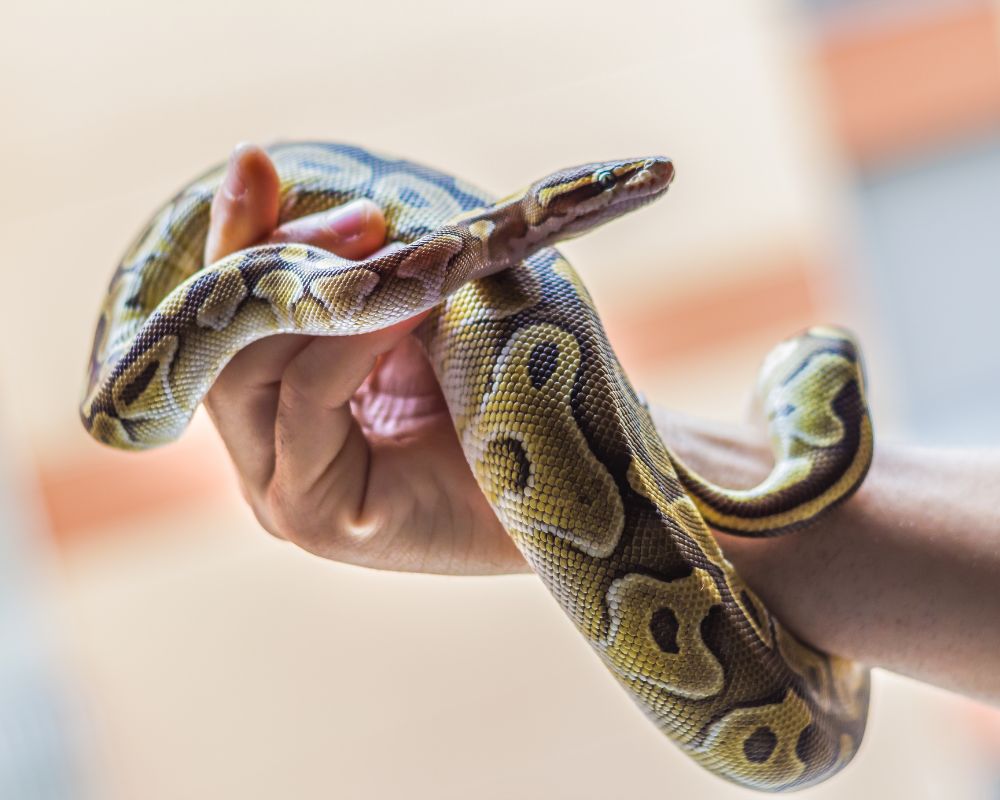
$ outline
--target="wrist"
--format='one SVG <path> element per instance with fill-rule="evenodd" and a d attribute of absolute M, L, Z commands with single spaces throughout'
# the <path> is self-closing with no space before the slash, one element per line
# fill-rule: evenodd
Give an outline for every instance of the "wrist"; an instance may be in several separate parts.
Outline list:
<path fill-rule="evenodd" d="M 656 428 L 672 453 L 692 470 L 711 482 L 731 488 L 748 488 L 762 480 L 770 470 L 772 459 L 769 448 L 763 436 L 751 428 L 721 424 L 652 408 L 651 413 Z"/>

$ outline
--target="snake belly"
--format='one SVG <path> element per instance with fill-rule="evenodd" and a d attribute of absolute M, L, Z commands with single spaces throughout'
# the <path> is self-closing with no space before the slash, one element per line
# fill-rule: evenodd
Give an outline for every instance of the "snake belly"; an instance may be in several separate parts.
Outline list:
<path fill-rule="evenodd" d="M 211 199 L 224 174 L 221 166 L 189 184 L 157 214 L 127 252 L 111 282 L 98 322 L 80 417 L 92 437 L 115 447 L 139 449 L 173 440 L 182 432 L 215 377 L 236 351 L 257 338 L 284 332 L 343 334 L 379 329 L 429 307 L 434 310 L 417 331 L 439 378 L 466 458 L 496 514 L 541 579 L 614 676 L 655 725 L 704 767 L 741 785 L 772 791 L 799 788 L 824 780 L 846 765 L 860 745 L 868 712 L 869 672 L 862 665 L 814 650 L 780 624 L 725 559 L 707 525 L 746 536 L 774 535 L 804 526 L 851 494 L 863 480 L 871 459 L 872 437 L 858 352 L 848 333 L 819 327 L 778 345 L 765 363 L 760 386 L 777 458 L 773 472 L 760 486 L 740 492 L 713 485 L 682 464 L 666 447 L 615 356 L 587 291 L 569 263 L 552 247 L 531 248 L 508 269 L 467 282 L 491 251 L 493 231 L 511 228 L 512 206 L 444 173 L 344 144 L 279 144 L 268 149 L 281 178 L 282 222 L 366 196 L 385 210 L 389 238 L 408 246 L 367 262 L 348 262 L 307 246 L 288 245 L 251 248 L 205 268 L 202 259 Z M 538 201 L 553 209 L 555 195 L 591 198 L 609 173 L 604 168 L 561 174 L 539 185 Z M 528 233 L 555 225 L 538 204 L 513 222 Z"/>

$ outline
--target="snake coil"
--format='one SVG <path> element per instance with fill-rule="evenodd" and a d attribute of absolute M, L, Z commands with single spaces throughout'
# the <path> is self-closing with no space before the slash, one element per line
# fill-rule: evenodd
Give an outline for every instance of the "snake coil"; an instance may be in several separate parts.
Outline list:
<path fill-rule="evenodd" d="M 816 327 L 777 346 L 765 363 L 758 389 L 768 417 L 776 459 L 772 474 L 754 489 L 735 491 L 713 485 L 683 465 L 665 446 L 613 353 L 587 291 L 567 261 L 550 246 L 661 196 L 674 176 L 669 160 L 659 158 L 613 161 L 560 171 L 499 202 L 448 174 L 344 144 L 281 144 L 268 149 L 281 178 L 282 222 L 365 196 L 386 210 L 389 238 L 406 246 L 367 261 L 349 262 L 307 245 L 251 247 L 204 268 L 202 259 L 211 199 L 224 174 L 220 166 L 190 184 L 158 212 L 126 254 L 112 280 L 96 329 L 81 417 L 90 435 L 111 446 L 140 450 L 178 437 L 223 365 L 245 344 L 276 333 L 351 334 L 382 328 L 427 308 L 434 310 L 417 331 L 442 386 L 465 456 L 493 509 L 528 561 L 614 676 L 653 722 L 694 759 L 715 773 L 746 786 L 775 791 L 811 785 L 832 775 L 851 759 L 861 741 L 867 713 L 869 674 L 861 665 L 816 651 L 783 628 L 725 559 L 707 525 L 744 536 L 770 536 L 804 526 L 857 489 L 867 472 L 873 444 L 859 354 L 848 333 Z"/>

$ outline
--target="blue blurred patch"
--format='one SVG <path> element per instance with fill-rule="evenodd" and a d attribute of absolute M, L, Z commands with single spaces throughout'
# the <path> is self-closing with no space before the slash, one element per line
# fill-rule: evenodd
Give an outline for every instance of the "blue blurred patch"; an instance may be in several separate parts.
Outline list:
<path fill-rule="evenodd" d="M 929 443 L 977 445 L 1000 444 L 1000 137 L 967 145 L 961 151 L 935 154 L 918 162 L 865 175 L 857 187 L 866 274 L 870 275 L 882 324 L 897 359 L 895 377 L 903 384 L 905 423 L 914 436 Z"/>
<path fill-rule="evenodd" d="M 76 745 L 80 718 L 64 689 L 46 632 L 48 628 L 38 600 L 41 571 L 37 560 L 41 555 L 36 534 L 25 521 L 13 499 L 17 496 L 0 464 L 0 798 L 15 800 L 66 800 L 88 796 Z"/>

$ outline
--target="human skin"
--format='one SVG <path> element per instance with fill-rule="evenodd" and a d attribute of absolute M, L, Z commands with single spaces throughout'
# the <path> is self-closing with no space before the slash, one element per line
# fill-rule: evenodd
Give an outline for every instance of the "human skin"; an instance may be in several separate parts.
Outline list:
<path fill-rule="evenodd" d="M 204 401 L 239 475 L 243 494 L 262 526 L 272 534 L 325 558 L 380 569 L 453 574 L 503 574 L 529 570 L 478 488 L 463 455 L 436 378 L 412 333 L 423 314 L 387 329 L 350 337 L 273 336 L 246 347 L 223 371 Z M 724 552 L 772 611 L 790 628 L 818 648 L 988 700 L 1000 703 L 1000 453 L 933 450 L 879 445 L 870 473 L 859 492 L 804 531 L 764 541 L 716 534 Z M 226 177 L 215 198 L 205 256 L 206 264 L 255 243 L 293 241 L 315 245 L 350 259 L 368 258 L 384 244 L 385 223 L 379 208 L 365 200 L 278 226 L 278 178 L 266 153 L 250 144 L 234 150 Z M 770 455 L 762 434 L 754 429 L 725 428 L 655 410 L 654 418 L 665 441 L 682 460 L 711 480 L 734 488 L 751 486 L 769 471 Z"/>

